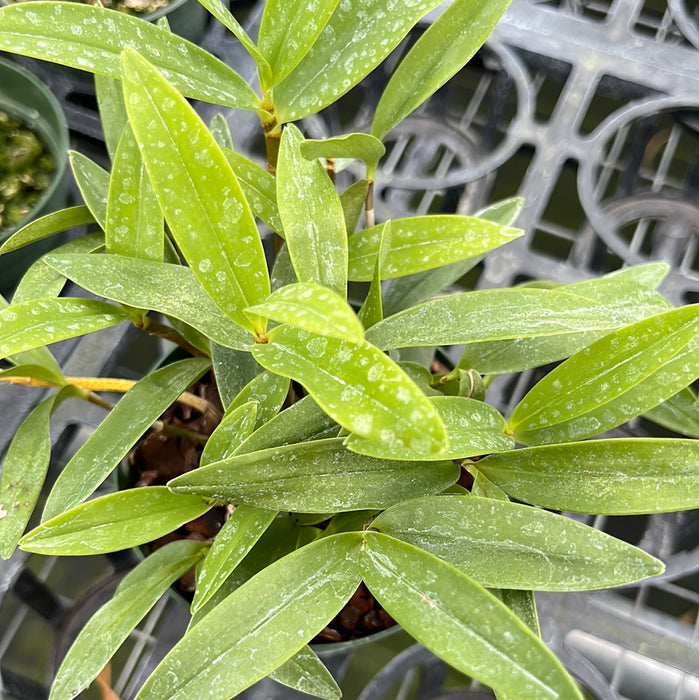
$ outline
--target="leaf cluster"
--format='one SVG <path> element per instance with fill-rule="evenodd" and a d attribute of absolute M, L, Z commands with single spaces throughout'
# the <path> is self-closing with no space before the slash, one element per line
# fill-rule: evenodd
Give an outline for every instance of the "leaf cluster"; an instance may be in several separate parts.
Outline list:
<path fill-rule="evenodd" d="M 699 507 L 699 411 L 691 386 L 699 374 L 699 307 L 675 308 L 656 291 L 667 266 L 655 263 L 572 284 L 445 292 L 488 253 L 523 234 L 512 226 L 522 204 L 517 198 L 494 204 L 474 216 L 436 215 L 375 222 L 371 204 L 373 181 L 386 134 L 466 63 L 506 9 L 507 1 L 454 0 L 404 55 L 376 106 L 370 132 L 309 141 L 293 122 L 320 111 L 362 80 L 439 1 L 318 1 L 311 13 L 301 1 L 267 0 L 256 44 L 219 0 L 200 0 L 239 40 L 257 64 L 260 94 L 231 68 L 166 29 L 96 7 L 42 1 L 0 8 L 0 48 L 94 72 L 111 170 L 73 152 L 70 163 L 86 204 L 48 215 L 19 231 L 0 248 L 0 254 L 77 225 L 91 224 L 96 231 L 53 250 L 27 271 L 11 302 L 0 303 L 1 381 L 55 387 L 18 428 L 5 461 L 0 488 L 0 555 L 8 558 L 16 548 L 49 555 L 90 555 L 141 545 L 224 503 L 229 517 L 211 542 L 173 542 L 143 560 L 82 631 L 59 669 L 50 698 L 70 698 L 89 685 L 133 628 L 175 580 L 196 565 L 191 627 L 142 687 L 137 698 L 231 697 L 266 676 L 318 697 L 337 698 L 340 691 L 308 644 L 335 616 L 362 582 L 404 629 L 456 668 L 494 688 L 501 698 L 582 698 L 572 679 L 539 638 L 532 590 L 587 590 L 627 584 L 662 572 L 661 562 L 628 544 L 554 512 L 606 514 L 650 513 Z M 199 467 L 160 486 L 133 488 L 94 498 L 94 492 L 176 400 L 212 412 L 186 390 L 213 369 L 224 413 L 203 448 Z M 46 346 L 125 322 L 174 342 L 191 357 L 165 363 L 133 384 L 65 376 Z M 39 525 L 25 534 L 49 466 L 51 415 L 67 399 L 89 400 L 108 409 L 105 418 L 61 472 L 48 496 Z M 203 124 L 187 97 L 255 112 L 267 140 L 268 168 L 235 151 L 224 119 Z M 488 387 L 495 377 L 555 364 L 507 416 L 488 403 Z M 617 439 L 605 433 L 642 414 L 680 434 L 674 439 Z M 367 176 L 340 193 L 324 167 L 336 157 L 362 160 Z M 459 361 L 445 371 L 433 362 L 438 347 L 460 346 Z M 67 279 L 90 293 L 90 298 L 61 296 Z M 271 228 L 277 254 L 267 256 L 261 238 Z M 113 407 L 98 394 L 125 390 Z M 366 293 L 347 296 L 361 282 Z"/>

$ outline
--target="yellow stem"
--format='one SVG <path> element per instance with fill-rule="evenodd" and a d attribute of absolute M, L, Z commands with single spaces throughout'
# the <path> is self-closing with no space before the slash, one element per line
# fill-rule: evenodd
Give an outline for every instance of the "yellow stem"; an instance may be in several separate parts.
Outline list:
<path fill-rule="evenodd" d="M 114 378 L 90 377 L 66 377 L 66 382 L 88 392 L 126 393 L 137 383 L 133 380 Z M 210 402 L 203 398 L 189 392 L 184 392 L 177 401 L 217 420 L 221 420 L 221 414 Z M 44 388 L 60 388 L 57 385 L 30 377 L 18 376 L 0 376 L 0 382 Z"/>

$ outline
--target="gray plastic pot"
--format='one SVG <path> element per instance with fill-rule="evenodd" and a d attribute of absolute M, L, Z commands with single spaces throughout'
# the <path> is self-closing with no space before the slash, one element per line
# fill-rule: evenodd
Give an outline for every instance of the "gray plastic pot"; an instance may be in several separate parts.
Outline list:
<path fill-rule="evenodd" d="M 25 218 L 16 224 L 0 230 L 0 244 L 17 230 L 34 219 L 66 205 L 68 181 L 66 177 L 67 153 L 69 143 L 68 128 L 61 106 L 48 88 L 31 73 L 13 62 L 0 58 L 0 109 L 19 119 L 38 136 L 55 160 L 56 166 L 50 186 L 41 195 L 35 205 Z M 6 293 L 11 290 L 31 262 L 56 242 L 50 239 L 0 257 L 0 291 Z"/>

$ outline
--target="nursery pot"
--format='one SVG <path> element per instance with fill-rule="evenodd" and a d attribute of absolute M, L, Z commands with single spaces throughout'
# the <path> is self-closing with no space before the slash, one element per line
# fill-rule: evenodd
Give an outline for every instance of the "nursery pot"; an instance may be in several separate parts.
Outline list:
<path fill-rule="evenodd" d="M 62 207 L 66 204 L 68 182 L 65 176 L 69 141 L 67 124 L 60 105 L 48 88 L 31 73 L 14 63 L 0 57 L 0 109 L 10 116 L 23 122 L 39 139 L 55 161 L 55 167 L 50 184 L 42 193 L 27 216 L 17 223 L 0 230 L 0 244 L 17 230 L 34 219 Z M 0 258 L 0 291 L 6 293 L 12 289 L 28 265 L 52 246 L 53 240 L 47 239 Z"/>

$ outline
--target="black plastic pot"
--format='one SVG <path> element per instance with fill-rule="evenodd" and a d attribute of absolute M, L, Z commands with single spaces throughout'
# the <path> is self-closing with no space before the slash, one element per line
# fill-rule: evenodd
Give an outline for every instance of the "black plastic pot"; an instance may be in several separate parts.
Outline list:
<path fill-rule="evenodd" d="M 58 102 L 48 88 L 31 73 L 13 62 L 0 58 L 0 109 L 19 119 L 36 134 L 55 160 L 56 166 L 50 186 L 44 191 L 31 211 L 23 220 L 14 225 L 0 230 L 0 243 L 4 242 L 13 233 L 31 220 L 66 205 L 68 182 L 66 176 L 68 140 L 68 129 L 63 112 Z M 6 293 L 12 288 L 28 265 L 51 246 L 52 240 L 34 245 L 0 258 L 0 291 Z"/>

